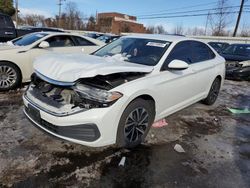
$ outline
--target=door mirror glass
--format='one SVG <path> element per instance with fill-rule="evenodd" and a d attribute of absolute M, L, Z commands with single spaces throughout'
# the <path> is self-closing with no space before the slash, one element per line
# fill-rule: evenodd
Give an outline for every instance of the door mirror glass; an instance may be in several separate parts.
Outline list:
<path fill-rule="evenodd" d="M 179 60 L 175 60 L 171 61 L 168 65 L 169 70 L 170 69 L 177 70 L 183 70 L 188 68 L 189 66 L 185 61 Z"/>
<path fill-rule="evenodd" d="M 42 41 L 39 45 L 40 48 L 49 48 L 50 46 L 48 42 L 44 41 Z"/>

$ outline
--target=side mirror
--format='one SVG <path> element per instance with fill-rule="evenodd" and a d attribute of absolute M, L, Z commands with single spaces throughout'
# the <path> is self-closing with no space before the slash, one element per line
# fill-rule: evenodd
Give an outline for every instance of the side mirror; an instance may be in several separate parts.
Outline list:
<path fill-rule="evenodd" d="M 42 41 L 39 45 L 39 47 L 45 49 L 45 48 L 49 48 L 50 46 L 48 42 L 46 41 Z"/>
<path fill-rule="evenodd" d="M 168 68 L 174 70 L 183 70 L 188 68 L 189 66 L 185 61 L 179 60 L 174 60 L 172 61 L 168 64 Z"/>

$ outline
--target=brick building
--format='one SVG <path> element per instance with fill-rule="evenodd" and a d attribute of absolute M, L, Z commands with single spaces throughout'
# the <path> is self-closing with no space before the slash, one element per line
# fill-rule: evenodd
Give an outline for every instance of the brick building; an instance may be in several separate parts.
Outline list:
<path fill-rule="evenodd" d="M 135 16 L 131 16 L 119 13 L 113 12 L 109 12 L 111 13 L 99 13 L 98 16 L 97 21 L 97 25 L 98 29 L 100 32 L 109 33 L 119 34 L 123 32 L 138 33 L 144 33 L 147 31 L 146 30 L 143 24 L 137 23 L 137 19 Z"/>

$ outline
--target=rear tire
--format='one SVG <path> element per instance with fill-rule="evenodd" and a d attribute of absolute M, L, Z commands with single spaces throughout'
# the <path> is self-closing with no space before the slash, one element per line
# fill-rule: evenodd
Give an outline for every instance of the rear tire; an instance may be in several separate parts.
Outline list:
<path fill-rule="evenodd" d="M 119 122 L 117 134 L 116 144 L 120 147 L 131 148 L 133 148 L 137 146 L 143 142 L 148 133 L 148 132 L 150 128 L 153 123 L 155 115 L 155 111 L 153 102 L 146 100 L 145 100 L 138 98 L 131 102 L 126 108 L 123 113 Z"/>
<path fill-rule="evenodd" d="M 211 87 L 208 95 L 207 98 L 205 98 L 202 102 L 207 105 L 211 105 L 215 103 L 215 102 L 218 97 L 220 89 L 221 84 L 221 80 L 217 77 L 212 84 L 212 86 Z"/>
<path fill-rule="evenodd" d="M 17 66 L 14 65 L 14 64 L 7 62 L 0 62 L 0 91 L 6 91 L 11 90 L 16 88 L 20 85 L 21 81 L 21 73 Z"/>

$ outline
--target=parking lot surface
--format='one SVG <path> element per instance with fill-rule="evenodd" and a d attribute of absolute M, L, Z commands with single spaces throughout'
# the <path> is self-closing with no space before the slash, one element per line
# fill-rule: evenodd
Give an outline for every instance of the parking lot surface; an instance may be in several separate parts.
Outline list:
<path fill-rule="evenodd" d="M 133 150 L 120 149 L 113 146 L 101 148 L 91 148 L 56 139 L 42 132 L 36 128 L 24 117 L 21 97 L 23 90 L 9 92 L 0 94 L 0 187 L 85 187 L 205 187 L 220 187 L 233 188 L 237 187 L 246 188 L 250 187 L 250 114 L 233 114 L 226 108 L 250 109 L 250 82 L 240 82 L 226 81 L 215 105 L 208 106 L 198 103 L 166 118 L 168 125 L 161 128 L 151 128 L 145 143 L 141 146 Z M 186 153 L 179 153 L 174 150 L 175 144 L 180 144 Z M 125 162 L 124 166 L 117 166 L 124 156 Z"/>

